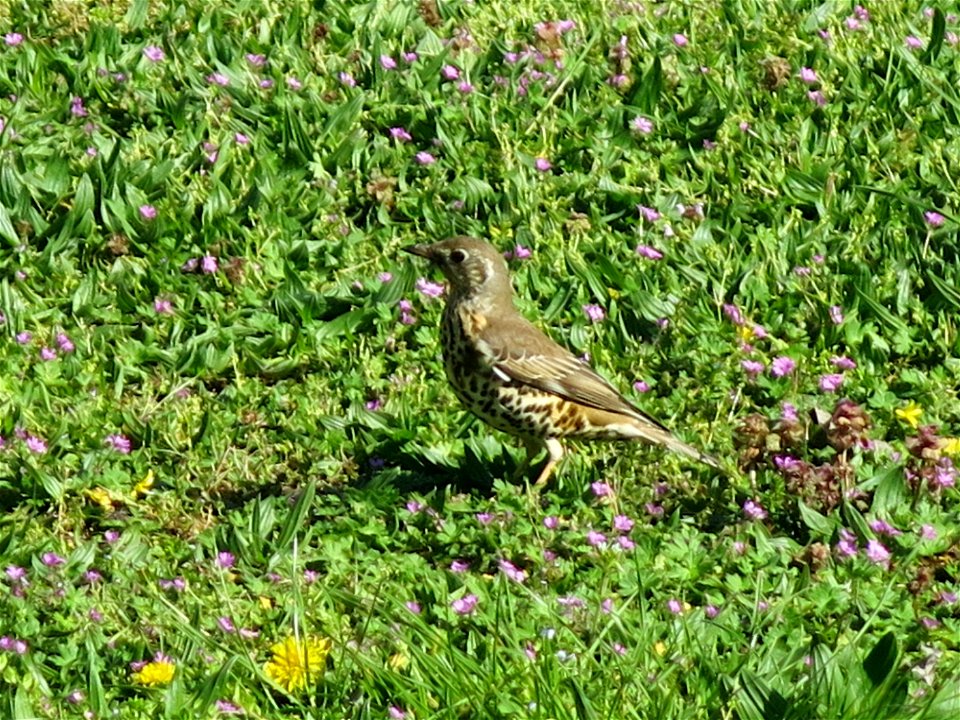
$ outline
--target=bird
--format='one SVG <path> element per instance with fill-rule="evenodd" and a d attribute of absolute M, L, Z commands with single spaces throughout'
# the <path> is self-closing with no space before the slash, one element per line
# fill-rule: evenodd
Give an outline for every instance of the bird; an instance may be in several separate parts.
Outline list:
<path fill-rule="evenodd" d="M 519 438 L 528 450 L 526 459 L 517 472 L 523 474 L 544 448 L 549 455 L 534 484 L 544 485 L 565 453 L 561 439 L 608 440 L 637 440 L 661 446 L 716 468 L 720 466 L 715 459 L 677 437 L 661 423 L 639 409 L 582 360 L 550 338 L 518 311 L 506 261 L 494 245 L 484 240 L 463 235 L 435 242 L 404 247 L 404 251 L 428 260 L 442 272 L 449 284 L 440 330 L 440 340 L 446 376 L 455 394 L 467 409 L 494 428 Z"/>

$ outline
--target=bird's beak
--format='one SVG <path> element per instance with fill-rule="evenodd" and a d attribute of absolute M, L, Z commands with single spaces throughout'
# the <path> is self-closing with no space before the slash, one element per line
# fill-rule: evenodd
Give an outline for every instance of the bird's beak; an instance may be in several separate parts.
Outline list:
<path fill-rule="evenodd" d="M 410 246 L 403 248 L 404 251 L 427 259 L 432 259 L 431 247 L 426 244 L 419 244 Z"/>

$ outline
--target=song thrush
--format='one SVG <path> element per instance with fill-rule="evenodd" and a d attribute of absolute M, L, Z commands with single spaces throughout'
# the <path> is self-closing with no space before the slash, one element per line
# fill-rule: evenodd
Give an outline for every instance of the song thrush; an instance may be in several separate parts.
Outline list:
<path fill-rule="evenodd" d="M 550 455 L 536 482 L 544 483 L 564 453 L 560 438 L 622 440 L 635 439 L 661 445 L 717 468 L 717 461 L 674 436 L 666 427 L 634 406 L 593 369 L 559 345 L 521 315 L 515 307 L 508 269 L 503 256 L 489 242 L 469 237 L 456 237 L 432 244 L 418 244 L 405 250 L 427 259 L 440 268 L 449 283 L 440 336 L 447 378 L 457 396 L 469 410 L 493 427 L 522 439 L 528 451 L 524 469 L 544 447 Z"/>

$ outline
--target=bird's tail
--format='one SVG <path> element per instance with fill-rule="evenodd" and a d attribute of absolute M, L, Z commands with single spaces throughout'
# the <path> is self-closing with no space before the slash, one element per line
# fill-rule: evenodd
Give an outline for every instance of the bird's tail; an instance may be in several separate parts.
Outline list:
<path fill-rule="evenodd" d="M 670 431 L 657 425 L 654 425 L 638 417 L 632 424 L 635 437 L 650 443 L 661 445 L 672 451 L 698 461 L 716 469 L 722 469 L 717 459 L 686 443 L 678 438 Z"/>

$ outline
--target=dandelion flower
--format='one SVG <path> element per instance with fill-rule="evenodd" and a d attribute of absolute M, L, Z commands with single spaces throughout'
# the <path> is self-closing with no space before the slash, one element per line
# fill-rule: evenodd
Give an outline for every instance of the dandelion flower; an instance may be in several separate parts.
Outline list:
<path fill-rule="evenodd" d="M 916 403 L 911 401 L 903 408 L 899 408 L 895 410 L 896 417 L 905 422 L 913 428 L 918 427 L 919 422 L 924 410 Z"/>
<path fill-rule="evenodd" d="M 268 677 L 288 692 L 292 692 L 304 688 L 322 674 L 325 668 L 326 660 L 332 647 L 332 641 L 328 638 L 304 638 L 298 643 L 295 637 L 291 636 L 271 647 L 272 658 L 265 664 L 264 670 Z"/>
<path fill-rule="evenodd" d="M 175 666 L 171 658 L 160 653 L 157 653 L 153 661 L 148 662 L 139 667 L 132 675 L 132 679 L 140 685 L 153 686 L 169 684 L 172 680 L 175 672 Z"/>

